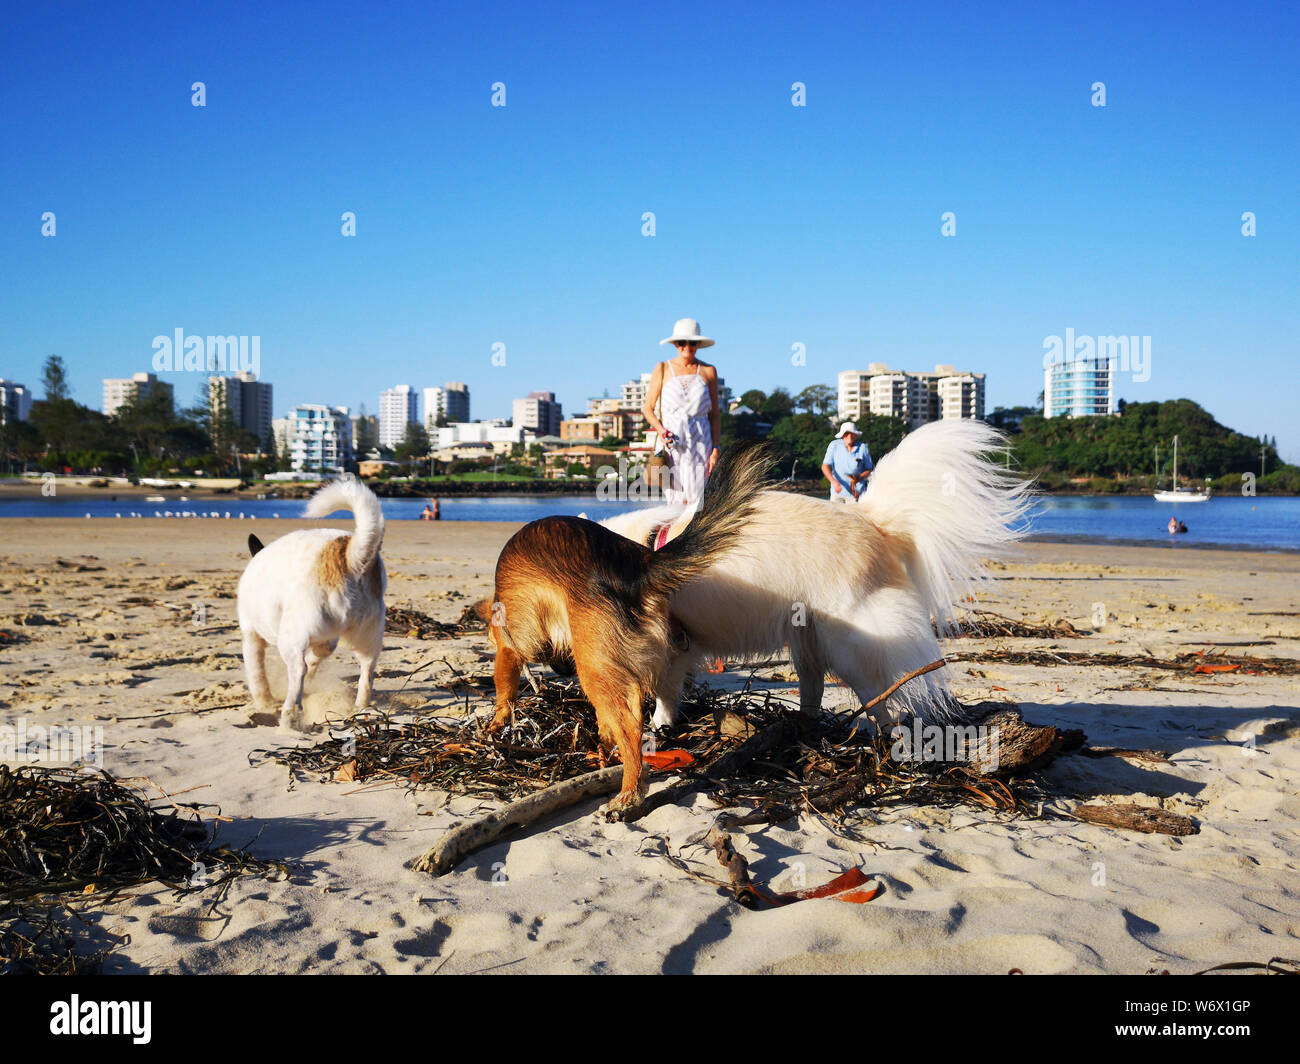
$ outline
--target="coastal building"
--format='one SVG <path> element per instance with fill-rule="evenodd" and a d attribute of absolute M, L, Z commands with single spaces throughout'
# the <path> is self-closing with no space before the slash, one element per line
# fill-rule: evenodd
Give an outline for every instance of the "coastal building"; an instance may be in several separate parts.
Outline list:
<path fill-rule="evenodd" d="M 1049 362 L 1044 371 L 1044 418 L 1109 415 L 1118 412 L 1115 384 L 1117 358 L 1113 356 L 1100 356 Z"/>
<path fill-rule="evenodd" d="M 286 441 L 291 467 L 295 472 L 324 472 L 343 473 L 353 464 L 352 424 L 347 407 L 333 407 L 317 404 L 301 404 L 289 413 Z"/>
<path fill-rule="evenodd" d="M 851 370 L 838 373 L 838 412 L 841 419 L 856 420 L 867 414 L 896 417 L 906 421 L 910 429 L 943 418 L 983 419 L 986 376 L 982 373 L 959 372 L 951 365 L 936 365 L 934 371 L 909 371 L 891 370 L 886 363 L 871 363 L 865 371 Z"/>
<path fill-rule="evenodd" d="M 432 428 L 429 433 L 430 448 L 436 457 L 442 458 L 441 452 L 460 447 L 468 448 L 477 454 L 509 454 L 516 444 L 527 446 L 533 442 L 534 434 L 520 425 L 510 426 L 494 422 L 459 422 L 450 425 Z"/>
<path fill-rule="evenodd" d="M 17 382 L 0 378 L 0 424 L 5 424 L 11 421 L 24 421 L 28 419 L 32 400 L 31 392 L 23 385 Z"/>
<path fill-rule="evenodd" d="M 527 429 L 536 435 L 559 435 L 563 418 L 561 404 L 555 401 L 554 393 L 545 391 L 530 392 L 527 397 L 513 400 L 513 422 L 515 426 Z"/>
<path fill-rule="evenodd" d="M 242 372 L 232 376 L 209 377 L 209 405 L 213 424 L 219 424 L 222 412 L 227 411 L 234 426 L 255 436 L 263 448 L 268 444 L 272 431 L 272 384 L 258 380 L 255 374 Z"/>
<path fill-rule="evenodd" d="M 441 387 L 431 387 L 423 389 L 423 422 L 426 429 L 431 430 L 438 426 L 439 420 L 444 424 L 470 421 L 470 399 L 468 386 L 461 382 L 447 382 Z"/>
<path fill-rule="evenodd" d="M 418 397 L 417 392 L 409 385 L 399 385 L 380 393 L 379 405 L 379 446 L 392 450 L 401 445 L 406 438 L 409 426 L 419 422 L 417 409 Z"/>
<path fill-rule="evenodd" d="M 160 381 L 152 372 L 137 372 L 131 378 L 121 379 L 103 379 L 102 412 L 107 416 L 113 416 L 122 407 L 130 403 L 142 401 L 152 395 L 160 393 L 165 395 L 169 403 L 173 402 L 174 389 L 170 383 Z"/>

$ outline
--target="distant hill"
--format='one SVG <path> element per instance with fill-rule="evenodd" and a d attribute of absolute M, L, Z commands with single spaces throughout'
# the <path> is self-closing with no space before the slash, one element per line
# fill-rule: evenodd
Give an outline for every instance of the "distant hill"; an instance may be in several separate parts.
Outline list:
<path fill-rule="evenodd" d="M 1217 490 L 1238 490 L 1243 474 L 1254 474 L 1260 491 L 1300 492 L 1300 468 L 1280 462 L 1274 442 L 1245 435 L 1218 423 L 1208 411 L 1189 399 L 1125 404 L 1118 416 L 1046 419 L 1036 412 L 1019 418 L 1018 432 L 1013 421 L 1006 426 L 1012 433 L 1012 456 L 1025 472 L 1036 474 L 1048 490 L 1076 478 L 1097 478 L 1110 482 L 1094 485 L 1098 490 L 1136 490 L 1154 484 L 1156 477 L 1156 450 L 1159 446 L 1159 476 L 1167 486 L 1171 473 L 1173 436 L 1179 435 L 1179 479 L 1183 482 L 1211 477 Z M 1261 449 L 1267 474 L 1260 479 Z M 989 420 L 998 421 L 996 410 Z"/>

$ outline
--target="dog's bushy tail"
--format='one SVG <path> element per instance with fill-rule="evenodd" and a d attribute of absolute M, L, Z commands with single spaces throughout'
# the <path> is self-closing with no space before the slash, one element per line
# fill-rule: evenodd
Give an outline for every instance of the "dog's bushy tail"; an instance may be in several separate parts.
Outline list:
<path fill-rule="evenodd" d="M 321 518 L 341 509 L 353 512 L 356 527 L 348 545 L 346 559 L 349 572 L 354 576 L 359 575 L 367 569 L 380 549 L 384 531 L 384 519 L 379 501 L 372 491 L 358 481 L 351 479 L 340 479 L 327 484 L 312 497 L 307 506 L 304 517 Z"/>
<path fill-rule="evenodd" d="M 957 627 L 956 608 L 986 575 L 985 559 L 1001 556 L 1023 535 L 1024 519 L 1033 499 L 1032 483 L 999 465 L 995 451 L 1005 446 L 1004 434 L 983 422 L 963 419 L 932 422 L 906 436 L 902 443 L 879 462 L 858 505 L 859 511 L 888 533 L 910 541 L 909 573 L 943 635 Z"/>
<path fill-rule="evenodd" d="M 770 451 L 759 442 L 749 441 L 732 446 L 723 453 L 707 483 L 695 515 L 679 536 L 647 557 L 646 579 L 653 589 L 669 595 L 697 577 L 735 546 L 735 542 L 751 517 L 771 461 Z"/>

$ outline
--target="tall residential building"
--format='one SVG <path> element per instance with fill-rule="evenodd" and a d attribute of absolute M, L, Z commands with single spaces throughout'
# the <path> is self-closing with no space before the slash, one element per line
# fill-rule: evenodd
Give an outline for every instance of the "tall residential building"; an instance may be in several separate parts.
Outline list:
<path fill-rule="evenodd" d="M 634 379 L 624 383 L 621 390 L 621 407 L 625 409 L 634 409 L 639 410 L 643 408 L 645 402 L 647 390 L 650 383 L 652 374 L 648 372 L 641 374 L 639 379 Z"/>
<path fill-rule="evenodd" d="M 331 407 L 318 404 L 301 404 L 289 413 L 286 437 L 286 448 L 294 472 L 311 471 L 343 473 L 354 463 L 351 424 L 348 407 Z"/>
<path fill-rule="evenodd" d="M 844 371 L 838 374 L 838 408 L 841 419 L 855 420 L 868 413 L 904 419 L 911 430 L 927 422 L 950 417 L 982 419 L 984 414 L 985 374 L 960 372 L 950 365 L 937 365 L 934 371 L 892 371 L 885 363 L 871 363 L 866 371 Z"/>
<path fill-rule="evenodd" d="M 156 393 L 166 394 L 169 402 L 173 401 L 173 386 L 169 383 L 161 381 L 151 372 L 139 372 L 127 379 L 103 379 L 103 390 L 102 412 L 107 416 L 113 416 L 119 408 L 133 401 L 140 401 Z"/>
<path fill-rule="evenodd" d="M 271 437 L 272 423 L 272 384 L 258 381 L 255 374 L 242 372 L 233 376 L 209 377 L 209 403 L 214 425 L 218 423 L 221 410 L 228 410 L 234 426 L 255 435 L 262 447 L 266 447 Z"/>
<path fill-rule="evenodd" d="M 423 389 L 423 422 L 428 431 L 436 428 L 440 419 L 446 424 L 469 422 L 470 403 L 468 386 L 460 382 L 448 382 L 442 387 L 431 387 Z"/>
<path fill-rule="evenodd" d="M 562 419 L 562 405 L 555 401 L 554 393 L 542 391 L 534 391 L 524 398 L 513 400 L 513 426 L 528 429 L 540 436 L 559 436 Z"/>
<path fill-rule="evenodd" d="M 0 425 L 12 421 L 26 421 L 29 415 L 32 398 L 30 391 L 23 385 L 17 382 L 0 378 Z"/>
<path fill-rule="evenodd" d="M 410 385 L 399 385 L 380 394 L 379 409 L 379 443 L 381 447 L 395 450 L 406 438 L 410 424 L 418 424 L 418 394 Z"/>
<path fill-rule="evenodd" d="M 1103 356 L 1050 362 L 1045 369 L 1044 400 L 1044 417 L 1077 417 L 1115 414 L 1118 408 L 1115 393 L 1116 358 Z"/>

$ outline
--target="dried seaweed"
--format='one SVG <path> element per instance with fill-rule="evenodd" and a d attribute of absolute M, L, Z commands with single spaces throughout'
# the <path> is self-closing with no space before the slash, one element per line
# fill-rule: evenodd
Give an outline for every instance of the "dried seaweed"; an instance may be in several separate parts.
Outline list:
<path fill-rule="evenodd" d="M 1061 618 L 1051 624 L 1035 624 L 1007 617 L 988 610 L 976 609 L 969 611 L 968 619 L 964 620 L 960 630 L 953 634 L 952 638 L 990 638 L 1003 637 L 1049 639 L 1074 638 L 1085 638 L 1089 633 L 1077 630 L 1068 620 Z"/>
<path fill-rule="evenodd" d="M 1169 658 L 1158 658 L 1151 655 L 1075 652 L 1048 650 L 1016 650 L 994 647 L 968 653 L 947 653 L 948 662 L 976 661 L 982 664 L 996 664 L 1044 666 L 1076 665 L 1080 666 L 1155 669 L 1193 673 L 1240 673 L 1248 675 L 1300 675 L 1300 660 L 1276 657 L 1263 658 L 1188 652 Z"/>
<path fill-rule="evenodd" d="M 829 712 L 803 719 L 790 701 L 748 689 L 723 693 L 698 684 L 690 689 L 682 702 L 681 725 L 657 739 L 659 747 L 689 752 L 693 765 L 679 772 L 720 806 L 742 810 L 729 818 L 732 823 L 777 822 L 805 812 L 841 816 L 852 810 L 905 802 L 947 806 L 969 804 L 1004 811 L 1027 811 L 1042 799 L 1042 789 L 1027 773 L 994 780 L 972 762 L 894 761 L 888 740 Z M 536 693 L 520 696 L 512 726 L 498 737 L 486 736 L 483 717 L 440 718 L 430 715 L 402 721 L 377 713 L 356 714 L 332 727 L 329 739 L 311 746 L 254 751 L 253 763 L 268 759 L 288 767 L 292 778 L 365 783 L 389 781 L 409 789 L 426 789 L 510 801 L 590 771 L 599 761 L 595 715 L 575 680 L 545 681 Z M 773 750 L 735 774 L 713 776 L 710 771 L 748 736 L 778 722 L 796 720 L 798 740 Z"/>
<path fill-rule="evenodd" d="M 456 622 L 445 622 L 439 621 L 420 611 L 407 607 L 389 605 L 386 611 L 386 632 L 404 637 L 425 640 L 454 638 L 472 632 L 481 631 L 483 624 L 473 613 L 473 606 L 467 607 Z"/>
<path fill-rule="evenodd" d="M 213 888 L 223 891 L 234 878 L 247 874 L 288 873 L 282 863 L 255 858 L 245 850 L 216 843 L 214 828 L 200 817 L 198 805 L 179 806 L 167 798 L 151 799 L 124 785 L 108 772 L 24 766 L 15 769 L 0 763 L 0 903 L 13 903 L 38 896 L 71 892 L 102 894 L 149 882 L 159 882 L 182 894 Z"/>
<path fill-rule="evenodd" d="M 0 908 L 0 975 L 91 975 L 100 973 L 105 959 L 123 940 L 115 939 L 106 946 L 91 942 L 90 928 L 75 911 L 56 903 L 48 904 L 25 904 L 9 908 Z"/>

